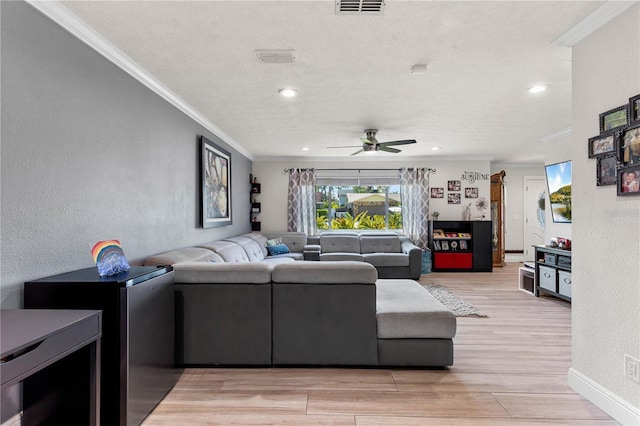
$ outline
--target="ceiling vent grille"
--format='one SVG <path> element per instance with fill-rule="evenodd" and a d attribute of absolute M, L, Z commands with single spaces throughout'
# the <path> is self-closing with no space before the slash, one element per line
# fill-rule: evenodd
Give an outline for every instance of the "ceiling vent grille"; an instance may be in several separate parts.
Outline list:
<path fill-rule="evenodd" d="M 385 5 L 385 0 L 337 0 L 336 5 L 336 14 L 343 14 L 364 13 L 368 14 L 373 13 L 381 14 Z"/>
<path fill-rule="evenodd" d="M 295 58 L 295 50 L 256 50 L 256 54 L 261 61 L 265 63 L 290 63 L 294 62 Z"/>

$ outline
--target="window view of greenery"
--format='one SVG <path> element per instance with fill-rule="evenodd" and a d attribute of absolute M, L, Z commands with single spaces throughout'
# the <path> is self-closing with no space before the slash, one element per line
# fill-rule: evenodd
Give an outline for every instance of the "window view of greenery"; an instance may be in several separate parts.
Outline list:
<path fill-rule="evenodd" d="M 402 229 L 402 222 L 400 189 L 398 185 L 384 186 L 347 186 L 317 185 L 316 190 L 316 217 L 318 229 L 377 229 L 381 230 L 390 229 Z"/>

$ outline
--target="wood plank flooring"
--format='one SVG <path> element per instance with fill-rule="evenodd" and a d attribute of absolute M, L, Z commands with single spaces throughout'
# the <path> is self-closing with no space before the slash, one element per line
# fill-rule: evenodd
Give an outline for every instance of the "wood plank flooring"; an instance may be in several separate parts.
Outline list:
<path fill-rule="evenodd" d="M 190 425 L 262 425 L 439 426 L 479 425 L 484 426 L 529 425 L 618 425 L 609 416 L 572 391 L 567 384 L 567 372 L 571 365 L 571 345 L 570 303 L 549 297 L 536 298 L 518 290 L 518 263 L 509 263 L 503 268 L 495 268 L 493 273 L 434 273 L 423 275 L 420 282 L 443 284 L 490 318 L 458 318 L 458 328 L 454 343 L 454 365 L 447 370 L 324 368 L 187 368 L 175 387 L 144 422 L 143 426 Z"/>

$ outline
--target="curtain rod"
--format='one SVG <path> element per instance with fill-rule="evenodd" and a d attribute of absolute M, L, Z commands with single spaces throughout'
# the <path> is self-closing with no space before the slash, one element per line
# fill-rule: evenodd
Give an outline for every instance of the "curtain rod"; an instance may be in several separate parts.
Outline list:
<path fill-rule="evenodd" d="M 399 171 L 402 169 L 394 168 L 381 168 L 369 169 L 365 169 L 357 168 L 359 169 L 347 168 L 315 168 L 315 170 L 326 171 L 346 171 L 344 170 L 353 171 L 392 171 L 394 170 Z M 422 168 L 430 172 L 436 173 L 436 169 L 430 168 Z M 285 168 L 283 173 L 288 173 L 295 168 Z"/>

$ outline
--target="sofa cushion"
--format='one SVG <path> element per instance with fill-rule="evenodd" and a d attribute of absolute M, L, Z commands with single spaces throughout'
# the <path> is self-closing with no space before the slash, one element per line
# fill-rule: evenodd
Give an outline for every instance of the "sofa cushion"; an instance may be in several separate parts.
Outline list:
<path fill-rule="evenodd" d="M 223 263 L 189 262 L 183 262 L 178 264 L 174 265 L 175 277 L 175 283 L 216 283 L 227 284 L 231 283 L 254 284 L 267 284 L 271 282 L 271 275 L 273 266 L 263 262 Z"/>
<path fill-rule="evenodd" d="M 375 284 L 377 277 L 377 271 L 373 266 L 367 263 L 347 261 L 333 262 L 299 261 L 291 263 L 281 264 L 275 265 L 272 272 L 272 279 L 274 283 L 311 284 Z"/>
<path fill-rule="evenodd" d="M 399 237 L 396 235 L 381 235 L 377 236 L 371 235 L 362 235 L 360 238 L 361 253 L 401 253 L 401 243 Z"/>
<path fill-rule="evenodd" d="M 243 236 L 235 236 L 237 237 L 226 238 L 223 240 L 233 242 L 239 245 L 244 250 L 248 257 L 249 261 L 260 261 L 264 259 L 264 255 L 262 249 L 257 242 L 253 239 Z"/>
<path fill-rule="evenodd" d="M 307 237 L 305 233 L 299 232 L 279 232 L 281 233 L 267 234 L 265 236 L 269 239 L 281 238 L 283 243 L 288 247 L 291 253 L 302 253 L 305 245 L 307 244 Z"/>
<path fill-rule="evenodd" d="M 267 246 L 267 238 L 263 235 L 259 233 L 255 232 L 251 232 L 253 233 L 242 234 L 241 236 L 249 238 L 255 240 L 258 245 L 261 249 L 263 253 L 263 257 L 269 256 L 266 248 Z"/>
<path fill-rule="evenodd" d="M 212 261 L 218 263 L 223 263 L 224 261 L 221 257 L 209 249 L 198 247 L 187 247 L 178 249 L 162 253 L 147 257 L 144 261 L 144 265 L 149 266 L 157 266 L 174 265 L 183 262 L 207 262 Z"/>
<path fill-rule="evenodd" d="M 363 255 L 364 261 L 378 267 L 386 267 L 405 266 L 409 266 L 409 256 L 403 253 L 367 253 Z"/>
<path fill-rule="evenodd" d="M 456 319 L 452 312 L 434 298 L 431 294 L 415 281 L 404 279 L 379 279 L 376 283 L 376 305 L 378 333 L 378 338 L 385 339 L 414 338 L 454 338 L 456 331 Z"/>
<path fill-rule="evenodd" d="M 320 253 L 320 261 L 355 261 L 364 262 L 364 255 L 357 253 L 353 253 L 338 252 L 334 253 Z"/>
<path fill-rule="evenodd" d="M 360 253 L 360 240 L 357 234 L 332 234 L 326 235 L 322 234 L 320 239 L 321 253 Z"/>
<path fill-rule="evenodd" d="M 249 260 L 248 256 L 245 251 L 241 246 L 236 243 L 231 241 L 220 240 L 202 244 L 198 246 L 209 249 L 213 251 L 223 258 L 225 262 L 248 262 Z"/>

